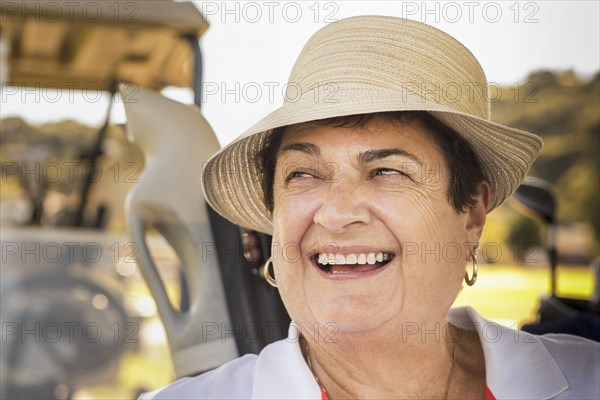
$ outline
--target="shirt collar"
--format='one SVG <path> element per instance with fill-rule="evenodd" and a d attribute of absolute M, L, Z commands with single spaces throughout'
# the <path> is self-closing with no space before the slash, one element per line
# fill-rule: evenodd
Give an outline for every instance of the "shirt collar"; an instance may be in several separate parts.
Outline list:
<path fill-rule="evenodd" d="M 559 394 L 569 388 L 567 380 L 552 356 L 537 336 L 521 331 L 516 331 L 487 320 L 482 317 L 473 309 L 469 307 L 451 309 L 448 315 L 448 321 L 460 328 L 477 331 L 484 352 L 486 371 L 486 384 L 496 398 L 512 398 L 549 399 Z M 305 361 L 299 345 L 299 327 L 292 321 L 288 333 L 288 338 L 274 343 L 264 348 L 257 359 L 252 399 L 321 399 L 320 389 Z"/>
<path fill-rule="evenodd" d="M 256 362 L 256 370 L 253 389 L 253 399 L 275 399 L 279 400 L 288 399 L 321 399 L 320 389 L 305 361 L 299 345 L 300 329 L 296 322 L 291 322 L 288 332 L 288 338 L 268 345 L 262 350 Z"/>
<path fill-rule="evenodd" d="M 496 398 L 549 399 L 561 393 L 569 388 L 568 382 L 556 362 L 547 349 L 537 336 L 521 331 L 513 330 L 485 319 L 470 307 L 450 309 L 448 316 L 449 322 L 461 328 L 476 331 L 481 342 L 485 358 L 486 374 L 486 381 L 487 385 Z"/>

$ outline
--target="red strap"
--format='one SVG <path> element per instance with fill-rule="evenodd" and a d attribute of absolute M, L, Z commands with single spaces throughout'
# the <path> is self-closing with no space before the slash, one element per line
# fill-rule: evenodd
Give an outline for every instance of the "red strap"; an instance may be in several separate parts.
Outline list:
<path fill-rule="evenodd" d="M 321 400 L 329 400 L 328 396 L 327 395 L 324 391 L 322 387 L 319 384 L 319 386 L 321 393 Z M 494 400 L 496 399 L 491 399 Z"/>
<path fill-rule="evenodd" d="M 496 399 L 490 390 L 489 387 L 486 386 L 485 400 L 496 400 Z M 321 393 L 321 400 L 329 400 L 328 396 L 327 395 L 323 390 L 322 387 L 319 386 Z"/>

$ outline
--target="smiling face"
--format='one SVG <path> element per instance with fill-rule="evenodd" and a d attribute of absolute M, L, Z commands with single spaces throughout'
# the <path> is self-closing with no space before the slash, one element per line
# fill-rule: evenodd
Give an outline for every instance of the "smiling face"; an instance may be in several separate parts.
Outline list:
<path fill-rule="evenodd" d="M 334 323 L 340 331 L 354 332 L 367 331 L 385 326 L 395 329 L 407 322 L 419 323 L 443 320 L 461 285 L 469 252 L 478 241 L 485 218 L 485 201 L 478 201 L 476 206 L 463 213 L 457 212 L 448 201 L 449 176 L 445 173 L 446 163 L 431 134 L 417 121 L 388 121 L 378 117 L 362 128 L 333 127 L 314 124 L 303 124 L 287 129 L 280 146 L 274 178 L 273 243 L 273 261 L 280 294 L 292 319 L 306 327 Z"/>

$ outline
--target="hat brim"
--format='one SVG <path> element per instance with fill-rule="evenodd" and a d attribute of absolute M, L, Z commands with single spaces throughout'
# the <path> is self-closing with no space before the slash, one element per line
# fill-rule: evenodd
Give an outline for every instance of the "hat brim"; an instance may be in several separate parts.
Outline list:
<path fill-rule="evenodd" d="M 485 176 L 490 182 L 492 190 L 489 212 L 504 202 L 517 188 L 531 167 L 543 144 L 542 140 L 537 135 L 498 124 L 472 115 L 463 113 L 413 94 L 408 94 L 381 87 L 349 85 L 340 84 L 336 86 L 335 96 L 303 96 L 296 102 L 288 102 L 268 115 L 227 146 L 214 155 L 206 164 L 203 173 L 203 186 L 206 200 L 219 214 L 240 226 L 272 235 L 272 220 L 266 206 L 261 185 L 262 173 L 257 167 L 255 157 L 264 145 L 268 134 L 275 128 L 328 118 L 369 113 L 399 111 L 427 111 L 454 130 L 468 141 L 479 158 Z"/>

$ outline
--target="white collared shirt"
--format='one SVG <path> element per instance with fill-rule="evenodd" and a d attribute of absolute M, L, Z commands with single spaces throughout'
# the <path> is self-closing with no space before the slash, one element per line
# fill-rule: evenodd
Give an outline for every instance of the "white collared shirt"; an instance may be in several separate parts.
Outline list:
<path fill-rule="evenodd" d="M 538 336 L 521 331 L 516 331 L 484 319 L 471 307 L 450 309 L 447 320 L 458 327 L 477 332 L 484 351 L 486 370 L 486 384 L 497 400 L 505 399 L 600 399 L 600 344 L 576 336 L 557 334 Z M 259 355 L 249 354 L 229 362 L 214 370 L 193 378 L 183 378 L 168 386 L 143 395 L 140 399 L 146 400 L 155 399 L 181 400 L 186 399 L 321 399 L 321 391 L 303 357 L 298 341 L 298 332 L 293 321 L 287 338 L 266 346 Z"/>

